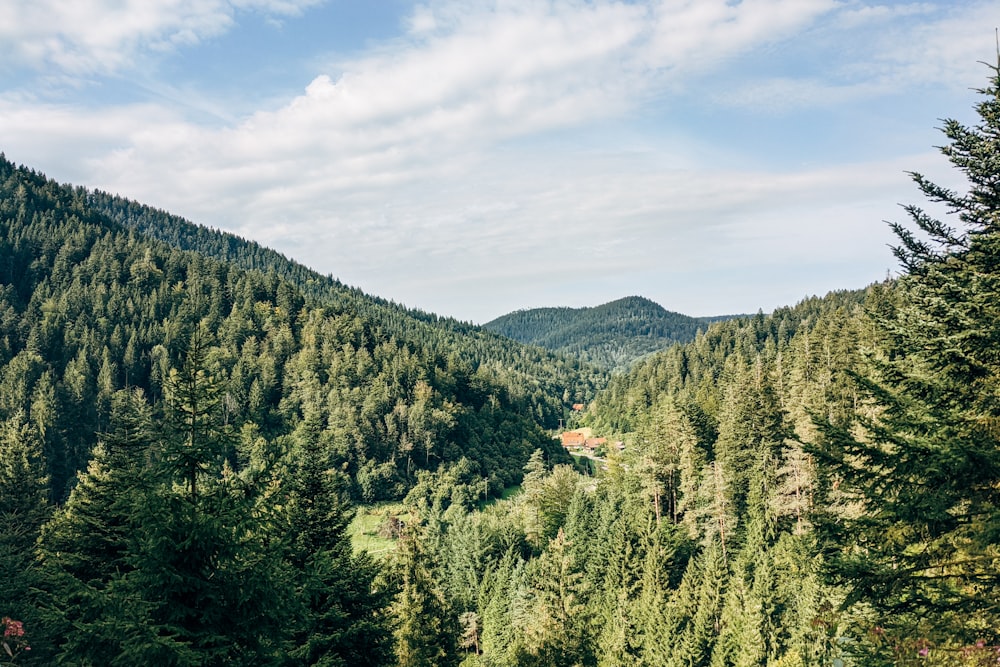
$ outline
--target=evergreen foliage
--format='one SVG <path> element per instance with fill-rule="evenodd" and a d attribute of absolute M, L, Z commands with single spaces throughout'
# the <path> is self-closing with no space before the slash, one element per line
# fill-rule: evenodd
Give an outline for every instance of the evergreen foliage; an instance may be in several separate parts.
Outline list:
<path fill-rule="evenodd" d="M 497 489 L 517 481 L 528 454 L 539 446 L 560 457 L 539 426 L 554 427 L 568 408 L 561 397 L 590 396 L 596 376 L 563 359 L 526 348 L 475 328 L 422 317 L 321 279 L 277 254 L 129 202 L 57 184 L 3 159 L 0 163 L 0 253 L 6 259 L 0 272 L 0 417 L 7 419 L 22 411 L 40 436 L 53 499 L 65 500 L 77 472 L 85 469 L 98 433 L 108 429 L 113 392 L 128 387 L 141 388 L 155 409 L 182 409 L 164 402 L 192 379 L 169 376 L 170 368 L 181 369 L 187 343 L 197 330 L 210 331 L 220 417 L 233 433 L 251 421 L 270 439 L 307 428 L 337 468 L 345 465 L 352 481 L 351 497 L 368 501 L 402 497 L 416 479 L 416 470 L 467 457 Z M 179 448 L 165 454 L 190 467 L 194 459 Z M 145 235 L 154 233 L 192 250 L 182 250 Z M 232 444 L 222 444 L 218 455 L 232 457 Z M 201 428 L 199 415 L 189 415 L 191 428 Z M 224 264 L 209 256 L 212 251 L 233 261 Z M 191 469 L 186 479 L 198 485 Z M 125 226 L 108 219 L 112 212 Z"/>
<path fill-rule="evenodd" d="M 397 554 L 396 573 L 399 591 L 393 606 L 393 615 L 399 619 L 395 632 L 396 646 L 396 664 L 400 667 L 432 667 L 458 665 L 457 637 L 458 633 L 458 619 L 433 576 L 426 552 L 417 535 L 411 531 L 401 540 Z"/>
<path fill-rule="evenodd" d="M 49 514 L 46 480 L 39 436 L 27 421 L 23 413 L 19 412 L 0 424 L 0 560 L 3 570 L 3 585 L 0 589 L 0 609 L 5 617 L 31 622 L 38 618 L 30 602 L 33 588 L 38 582 L 37 567 L 32 557 L 33 547 Z"/>
<path fill-rule="evenodd" d="M 900 243 L 895 252 L 906 271 L 895 291 L 875 304 L 873 319 L 880 333 L 871 372 L 855 378 L 864 407 L 853 424 L 825 424 L 822 446 L 816 450 L 824 459 L 838 492 L 823 515 L 822 532 L 829 542 L 836 578 L 850 590 L 849 602 L 862 603 L 874 611 L 876 624 L 907 636 L 926 636 L 945 645 L 980 640 L 1000 644 L 1000 613 L 996 591 L 1000 589 L 1000 430 L 1000 405 L 997 401 L 1000 279 L 1000 71 L 996 66 L 977 109 L 980 124 L 970 127 L 948 119 L 942 129 L 949 143 L 940 150 L 968 181 L 969 191 L 964 194 L 933 184 L 918 173 L 912 177 L 925 198 L 958 219 L 954 227 L 913 206 L 905 207 L 915 228 L 893 225 Z"/>
<path fill-rule="evenodd" d="M 706 329 L 711 322 L 728 319 L 728 316 L 703 318 L 695 318 L 668 311 L 646 298 L 631 296 L 592 308 L 540 308 L 518 311 L 502 316 L 484 324 L 484 328 L 520 342 L 541 347 L 572 356 L 606 369 L 626 369 L 639 358 L 679 343 L 692 341 L 698 331 Z"/>
<path fill-rule="evenodd" d="M 834 293 L 773 312 L 723 321 L 612 376 L 467 325 L 368 297 L 253 244 L 108 195 L 60 186 L 0 157 L 0 546 L 5 570 L 0 609 L 22 665 L 551 665 L 752 667 L 994 664 L 999 643 L 1000 376 L 1000 239 L 1000 68 L 994 68 L 974 128 L 946 120 L 944 153 L 970 182 L 964 195 L 913 177 L 926 198 L 959 220 L 953 228 L 910 206 L 914 229 L 895 225 L 905 276 L 855 292 Z M 356 503 L 403 498 L 406 526 L 383 562 L 353 549 L 347 531 Z M 581 423 L 624 444 L 577 467 L 549 431 L 574 401 L 594 398 Z"/>

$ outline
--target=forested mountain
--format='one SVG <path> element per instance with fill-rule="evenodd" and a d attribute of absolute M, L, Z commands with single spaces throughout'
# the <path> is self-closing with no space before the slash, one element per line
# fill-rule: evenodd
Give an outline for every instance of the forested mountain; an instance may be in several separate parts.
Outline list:
<path fill-rule="evenodd" d="M 214 586 L 246 587 L 249 570 L 210 584 L 199 577 L 212 573 L 177 571 L 216 549 L 227 549 L 230 568 L 243 558 L 271 559 L 290 588 L 266 592 L 273 597 L 292 595 L 312 566 L 292 543 L 262 543 L 285 522 L 322 521 L 315 547 L 370 581 L 375 571 L 341 549 L 347 502 L 401 497 L 417 481 L 417 471 L 459 461 L 496 490 L 517 482 L 529 454 L 538 448 L 568 460 L 543 429 L 564 415 L 565 403 L 591 394 L 598 372 L 460 323 L 414 313 L 321 279 L 270 251 L 124 201 L 56 183 L 0 157 L 0 413 L 4 472 L 0 487 L 7 524 L 3 544 L 12 570 L 32 571 L 31 545 L 45 523 L 51 550 L 38 555 L 50 568 L 40 582 L 27 575 L 15 577 L 0 598 L 5 613 L 63 628 L 85 626 L 90 611 L 52 601 L 38 614 L 30 611 L 28 588 L 45 589 L 56 576 L 80 595 L 107 595 L 112 585 L 148 601 L 151 618 L 116 620 L 144 637 L 101 638 L 129 657 L 124 664 L 170 664 L 193 646 L 225 658 L 284 650 L 260 633 L 277 631 L 263 624 L 226 648 L 218 637 L 197 637 L 198 601 L 156 597 L 166 590 L 155 576 L 193 577 L 189 585 L 214 599 L 222 620 L 240 601 Z M 90 538 L 79 522 L 117 521 L 93 553 L 63 558 Z M 188 540 L 197 524 L 209 532 L 185 554 L 156 552 L 158 540 Z M 69 637 L 53 637 L 45 649 L 63 655 L 80 648 Z M 185 627 L 167 646 L 157 644 L 156 625 Z M 106 215 L 116 205 L 150 226 L 126 225 Z M 143 517 L 146 511 L 179 512 L 167 525 Z M 224 245 L 237 262 L 210 257 L 213 245 Z M 155 524 L 145 533 L 127 528 L 149 520 Z M 305 474 L 315 467 L 319 476 L 307 490 Z M 67 507 L 50 519 L 47 504 Z M 175 246 L 146 234 L 154 228 Z M 112 595 L 100 605 L 118 605 L 123 600 Z M 309 507 L 328 506 L 312 519 Z M 380 616 L 362 600 L 358 609 Z M 81 569 L 81 558 L 98 570 Z M 127 558 L 128 565 L 101 560 Z M 260 502 L 279 503 L 265 511 Z"/>
<path fill-rule="evenodd" d="M 464 496 L 450 489 L 475 483 L 460 473 L 420 483 L 407 500 L 425 520 L 420 536 L 426 567 L 435 573 L 444 598 L 453 601 L 453 614 L 465 619 L 466 641 L 480 645 L 477 665 L 820 665 L 850 658 L 841 641 L 850 634 L 850 616 L 838 610 L 847 593 L 824 579 L 822 551 L 813 523 L 814 508 L 826 502 L 830 489 L 806 443 L 819 443 L 814 417 L 820 415 L 831 424 L 850 424 L 857 396 L 850 374 L 867 368 L 863 350 L 875 343 L 868 311 L 895 293 L 892 284 L 809 299 L 790 309 L 715 324 L 693 342 L 654 355 L 616 378 L 589 409 L 586 422 L 598 432 L 616 433 L 626 441 L 623 453 L 612 452 L 596 481 L 536 455 L 528 466 L 522 495 L 477 513 L 447 500 Z M 480 559 L 471 586 L 469 557 Z"/>
<path fill-rule="evenodd" d="M 762 355 L 774 358 L 782 389 L 789 387 L 792 360 L 809 359 L 809 366 L 801 371 L 803 377 L 812 380 L 821 365 L 830 391 L 834 391 L 834 376 L 852 369 L 857 359 L 859 338 L 857 315 L 872 288 L 866 290 L 844 291 L 807 299 L 794 306 L 776 309 L 772 314 L 736 318 L 715 324 L 686 345 L 672 347 L 642 361 L 627 373 L 614 376 L 589 409 L 589 422 L 598 429 L 612 433 L 634 432 L 643 418 L 665 393 L 682 397 L 687 402 L 697 401 L 709 414 L 717 414 L 721 403 L 728 365 L 752 363 Z"/>
<path fill-rule="evenodd" d="M 407 500 L 422 520 L 401 549 L 400 568 L 424 574 L 425 606 L 396 606 L 403 615 L 432 610 L 460 621 L 444 635 L 408 626 L 396 631 L 399 656 L 418 656 L 433 635 L 440 663 L 474 665 L 654 665 L 659 666 L 994 665 L 1000 652 L 1000 536 L 1000 446 L 996 397 L 1000 246 L 1000 176 L 1000 68 L 979 108 L 982 126 L 969 128 L 948 120 L 944 154 L 967 176 L 972 188 L 965 196 L 913 177 L 923 194 L 959 216 L 955 229 L 910 206 L 910 225 L 895 225 L 904 275 L 898 280 L 806 300 L 793 307 L 716 324 L 688 343 L 657 353 L 618 377 L 593 402 L 584 419 L 596 431 L 621 436 L 626 449 L 611 453 L 596 478 L 583 477 L 565 465 L 547 465 L 540 453 L 528 463 L 522 495 L 477 512 L 468 502 L 475 481 L 458 469 L 425 476 Z"/>
<path fill-rule="evenodd" d="M 381 335 L 411 342 L 438 356 L 453 357 L 477 372 L 492 376 L 492 380 L 530 405 L 536 419 L 547 428 L 554 428 L 566 405 L 589 399 L 605 380 L 603 371 L 573 359 L 520 345 L 513 345 L 502 337 L 471 324 L 405 307 L 347 286 L 330 276 L 324 276 L 272 250 L 229 233 L 207 228 L 160 210 L 126 199 L 98 191 L 85 194 L 89 205 L 126 229 L 132 229 L 146 237 L 159 240 L 176 249 L 193 251 L 236 267 L 279 277 L 296 288 L 302 295 L 334 312 L 354 314 L 363 319 Z"/>
<path fill-rule="evenodd" d="M 514 480 L 531 450 L 548 442 L 538 425 L 554 425 L 563 412 L 562 398 L 592 390 L 576 383 L 575 367 L 556 357 L 524 349 L 485 332 L 470 331 L 468 337 L 450 324 L 423 323 L 401 310 L 338 287 L 341 301 L 307 295 L 275 271 L 250 271 L 160 242 L 113 222 L 92 204 L 90 192 L 59 185 L 4 160 L 0 165 L 4 200 L 3 277 L 0 385 L 4 388 L 0 417 L 10 420 L 19 414 L 41 434 L 54 498 L 63 498 L 75 472 L 85 466 L 96 434 L 107 429 L 112 395 L 121 388 L 141 388 L 154 405 L 161 401 L 169 369 L 178 367 L 192 331 L 202 324 L 214 333 L 213 362 L 225 384 L 227 419 L 236 426 L 252 422 L 270 438 L 306 428 L 331 451 L 337 466 L 352 474 L 359 497 L 374 499 L 401 495 L 412 481 L 413 469 L 466 456 L 477 461 L 499 487 Z M 251 258 L 261 254 L 281 267 L 276 255 L 247 244 L 232 244 L 233 254 Z M 193 226 L 175 221 L 160 226 L 160 233 L 192 231 Z"/>
<path fill-rule="evenodd" d="M 614 377 L 582 417 L 587 426 L 625 442 L 585 475 L 540 427 L 571 398 L 574 365 L 498 337 L 365 297 L 258 247 L 116 199 L 62 186 L 0 158 L 0 548 L 6 572 L 0 598 L 4 653 L 17 665 L 269 665 L 781 667 L 823 665 L 995 666 L 1000 650 L 1000 209 L 1000 65 L 978 105 L 979 126 L 946 121 L 944 154 L 966 177 L 970 191 L 960 194 L 913 175 L 921 194 L 956 215 L 953 227 L 911 205 L 907 225 L 896 225 L 900 278 L 717 324 Z M 345 530 L 355 503 L 402 497 L 406 518 L 384 563 L 353 551 Z M 484 492 L 520 479 L 521 490 L 508 499 L 481 501 Z M 161 219 L 163 239 L 153 239 L 140 226 Z M 134 211 L 109 217 L 114 205 Z"/>
<path fill-rule="evenodd" d="M 709 323 L 727 318 L 695 318 L 668 311 L 658 304 L 642 297 L 632 296 L 594 307 L 576 308 L 542 308 L 521 310 L 502 316 L 483 325 L 484 328 L 520 342 L 534 345 L 573 356 L 606 369 L 624 369 L 640 357 L 665 348 L 676 342 L 687 342 L 693 340 L 697 331 L 706 329 Z"/>
<path fill-rule="evenodd" d="M 921 194 L 956 216 L 955 227 L 931 217 L 918 206 L 907 207 L 909 225 L 893 225 L 904 274 L 897 280 L 814 299 L 772 313 L 715 324 L 690 343 L 654 355 L 613 380 L 587 411 L 588 426 L 624 438 L 624 452 L 612 452 L 595 480 L 534 456 L 526 469 L 523 495 L 477 513 L 430 501 L 420 484 L 409 499 L 425 518 L 417 537 L 428 554 L 422 564 L 462 622 L 465 665 L 637 665 L 718 667 L 752 665 L 993 665 L 1000 655 L 1000 407 L 998 403 L 1000 311 L 1000 65 L 977 110 L 982 123 L 974 128 L 946 120 L 944 154 L 968 179 L 969 193 L 954 192 L 913 175 Z M 439 478 L 427 486 L 461 485 L 461 478 Z"/>

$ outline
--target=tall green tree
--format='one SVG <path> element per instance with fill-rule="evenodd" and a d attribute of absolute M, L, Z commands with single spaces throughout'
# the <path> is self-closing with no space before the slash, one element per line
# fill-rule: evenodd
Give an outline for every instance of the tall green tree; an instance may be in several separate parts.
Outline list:
<path fill-rule="evenodd" d="M 529 594 L 531 607 L 525 652 L 519 657 L 519 664 L 560 667 L 582 666 L 596 664 L 590 624 L 590 615 L 585 598 L 587 592 L 582 573 L 571 552 L 564 532 L 561 527 L 540 558 L 532 560 L 529 578 L 534 582 Z"/>
<path fill-rule="evenodd" d="M 398 622 L 395 632 L 396 666 L 401 667 L 426 667 L 458 665 L 458 619 L 437 582 L 419 537 L 410 531 L 400 540 L 397 550 L 396 576 L 400 587 L 391 611 Z"/>
<path fill-rule="evenodd" d="M 152 470 L 153 484 L 141 495 L 135 513 L 135 546 L 129 557 L 134 566 L 116 590 L 116 602 L 132 598 L 144 613 L 126 627 L 115 664 L 222 664 L 253 661 L 259 664 L 276 664 L 281 658 L 291 592 L 270 494 L 278 480 L 259 470 L 251 480 L 235 473 L 226 454 L 233 444 L 220 409 L 220 392 L 209 362 L 209 334 L 201 325 L 190 337 L 182 368 L 170 373 L 166 438 Z"/>
<path fill-rule="evenodd" d="M 30 603 L 30 590 L 37 582 L 37 572 L 34 555 L 34 546 L 49 511 L 47 497 L 47 484 L 41 450 L 41 441 L 36 431 L 27 421 L 23 412 L 19 411 L 0 424 L 0 560 L 3 570 L 3 585 L 0 590 L 0 614 L 30 623 L 37 618 Z"/>
<path fill-rule="evenodd" d="M 141 390 L 117 391 L 112 398 L 112 427 L 95 448 L 88 469 L 79 475 L 77 483 L 66 502 L 44 526 L 39 543 L 39 560 L 45 577 L 39 585 L 44 623 L 44 635 L 50 638 L 49 645 L 38 646 L 40 653 L 51 650 L 49 657 L 62 656 L 111 662 L 120 650 L 120 626 L 111 619 L 115 605 L 112 598 L 121 578 L 133 570 L 135 519 L 141 495 L 152 483 L 148 464 L 152 439 L 151 410 Z"/>
<path fill-rule="evenodd" d="M 1000 66 L 998 62 L 976 108 L 980 121 L 972 127 L 947 119 L 942 129 L 949 143 L 940 150 L 969 183 L 965 194 L 934 184 L 918 173 L 912 176 L 919 189 L 934 206 L 957 220 L 952 226 L 913 205 L 905 207 L 913 226 L 891 225 L 900 242 L 895 251 L 905 270 L 895 300 L 883 299 L 873 317 L 886 342 L 874 360 L 876 372 L 857 381 L 867 400 L 856 425 L 841 428 L 825 423 L 821 455 L 832 471 L 829 487 L 835 486 L 841 502 L 823 517 L 822 529 L 831 546 L 835 578 L 850 589 L 849 602 L 863 601 L 875 609 L 880 624 L 903 633 L 931 634 L 943 641 L 985 640 L 1000 643 L 1000 467 L 1000 288 Z"/>
<path fill-rule="evenodd" d="M 392 664 L 392 636 L 387 610 L 391 599 L 386 589 L 375 585 L 379 569 L 367 553 L 354 554 L 347 530 L 351 517 L 347 495 L 349 484 L 342 474 L 328 468 L 321 453 L 314 447 L 303 447 L 298 451 L 293 471 L 292 491 L 287 500 L 290 542 L 287 557 L 296 572 L 296 599 L 300 602 L 289 654 L 296 664 L 333 667 L 364 664 L 373 666 Z"/>

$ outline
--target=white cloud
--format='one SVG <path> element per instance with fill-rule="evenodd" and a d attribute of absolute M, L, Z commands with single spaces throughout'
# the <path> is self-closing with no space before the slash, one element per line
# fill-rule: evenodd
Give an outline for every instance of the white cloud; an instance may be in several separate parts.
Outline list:
<path fill-rule="evenodd" d="M 895 5 L 867 5 L 852 1 L 836 13 L 821 41 L 839 40 L 853 57 L 824 59 L 806 75 L 777 77 L 769 76 L 754 77 L 713 98 L 720 104 L 772 113 L 783 113 L 812 108 L 830 108 L 862 100 L 897 94 L 903 91 L 933 87 L 966 90 L 970 81 L 981 81 L 984 73 L 979 62 L 995 48 L 995 34 L 989 26 L 1000 25 L 1000 7 L 994 2 L 983 2 L 936 5 L 929 3 L 914 3 Z"/>
<path fill-rule="evenodd" d="M 684 41 L 693 39 L 709 51 L 741 49 L 813 18 L 829 5 L 823 1 L 749 0 L 734 7 L 722 0 L 680 6 L 669 2 L 657 7 L 658 26 L 651 32 L 647 8 L 626 3 L 504 2 L 485 12 L 450 3 L 417 9 L 411 24 L 422 26 L 415 42 L 402 41 L 366 57 L 341 64 L 339 78 L 321 74 L 296 98 L 279 110 L 258 112 L 232 128 L 215 132 L 192 127 L 136 132 L 128 149 L 106 159 L 100 177 L 127 186 L 143 177 L 143 164 L 159 164 L 180 153 L 191 166 L 170 178 L 187 178 L 199 185 L 250 190 L 256 203 L 287 204 L 289 199 L 322 189 L 342 192 L 381 188 L 460 172 L 468 157 L 506 140 L 616 116 L 634 107 L 645 88 L 653 84 L 645 57 L 655 45 L 658 68 L 678 66 L 693 55 Z"/>
<path fill-rule="evenodd" d="M 218 35 L 232 27 L 237 11 L 255 11 L 270 15 L 295 15 L 322 0 L 6 0 L 0 7 L 0 55 L 10 62 L 26 64 L 31 67 L 54 67 L 69 73 L 105 73 L 135 66 L 135 58 L 150 53 L 165 52 Z"/>
<path fill-rule="evenodd" d="M 747 49 L 788 37 L 837 7 L 837 0 L 745 0 L 735 3 L 724 0 L 662 0 L 654 7 L 655 33 L 650 46 L 651 61 L 657 66 L 670 68 L 701 69 L 716 65 L 720 62 Z"/>
<path fill-rule="evenodd" d="M 991 61 L 996 52 L 996 27 L 1000 25 L 1000 4 L 989 2 L 959 3 L 943 11 L 937 21 L 902 22 L 899 26 L 880 31 L 874 66 L 882 68 L 886 82 L 914 86 L 942 84 L 965 88 L 968 80 L 981 81 L 986 73 L 979 61 Z"/>
<path fill-rule="evenodd" d="M 928 2 L 916 2 L 893 4 L 865 4 L 856 0 L 846 5 L 844 9 L 838 12 L 836 22 L 839 27 L 848 29 L 869 26 L 874 24 L 885 25 L 891 21 L 910 16 L 929 15 L 937 11 L 937 6 Z"/>
<path fill-rule="evenodd" d="M 102 107 L 44 103 L 0 92 L 0 136 L 9 157 L 50 171 L 50 175 L 122 194 L 253 238 L 375 293 L 448 314 L 484 319 L 585 284 L 589 293 L 609 299 L 626 293 L 665 294 L 669 280 L 710 281 L 708 272 L 756 271 L 769 274 L 826 266 L 878 266 L 873 279 L 890 263 L 882 220 L 909 191 L 902 171 L 915 165 L 888 158 L 877 164 L 759 170 L 706 160 L 708 136 L 690 136 L 678 143 L 639 131 L 630 149 L 618 147 L 606 127 L 643 114 L 651 99 L 682 88 L 697 77 L 730 69 L 748 82 L 727 92 L 726 105 L 787 110 L 838 105 L 877 95 L 887 79 L 922 86 L 916 74 L 932 60 L 931 82 L 967 66 L 973 47 L 951 45 L 951 39 L 970 39 L 994 13 L 986 4 L 940 15 L 905 11 L 830 0 L 665 0 L 650 3 L 500 0 L 492 4 L 435 2 L 415 8 L 399 37 L 319 72 L 296 98 L 213 128 L 185 118 L 185 109 L 157 104 Z M 109 2 L 46 3 L 7 6 L 11 21 L 0 15 L 0 42 L 9 44 L 9 25 L 18 25 L 18 58 L 71 71 L 107 71 L 126 66 L 135 54 L 170 49 L 226 31 L 241 10 L 290 15 L 313 1 L 135 0 L 120 17 Z M 738 61 L 807 32 L 852 46 L 826 71 L 801 75 L 741 70 Z M 852 40 L 845 27 L 878 24 L 885 35 L 870 48 Z M 73 11 L 87 11 L 107 22 L 74 18 Z M 709 311 L 745 310 L 722 301 Z M 54 10 L 48 27 L 35 7 Z M 893 16 L 917 17 L 897 28 Z M 811 287 L 794 285 L 795 299 Z"/>

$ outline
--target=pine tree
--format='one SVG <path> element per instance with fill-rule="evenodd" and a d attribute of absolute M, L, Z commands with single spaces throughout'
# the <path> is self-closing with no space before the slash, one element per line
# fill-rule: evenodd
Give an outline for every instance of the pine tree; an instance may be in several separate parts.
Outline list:
<path fill-rule="evenodd" d="M 535 581 L 530 594 L 533 602 L 530 624 L 527 628 L 527 651 L 519 658 L 519 664 L 560 667 L 594 664 L 590 620 L 585 597 L 587 593 L 579 567 L 572 556 L 564 531 L 560 528 L 541 556 L 532 563 L 531 578 Z"/>
<path fill-rule="evenodd" d="M 389 603 L 387 591 L 374 585 L 379 569 L 367 553 L 354 555 L 347 530 L 352 515 L 346 498 L 347 481 L 324 465 L 324 457 L 314 447 L 303 447 L 296 453 L 298 460 L 292 469 L 293 489 L 288 500 L 288 533 L 291 537 L 287 557 L 297 574 L 297 598 L 302 606 L 292 638 L 293 648 L 288 652 L 296 664 L 329 666 L 362 664 L 375 666 L 389 664 L 392 653 L 391 634 L 385 611 Z"/>
<path fill-rule="evenodd" d="M 482 629 L 480 639 L 484 663 L 491 665 L 515 665 L 519 639 L 518 627 L 515 623 L 515 610 L 525 575 L 524 562 L 513 548 L 506 551 L 498 563 L 483 574 L 483 581 L 478 594 L 478 605 Z"/>
<path fill-rule="evenodd" d="M 44 527 L 39 542 L 39 559 L 45 576 L 42 584 L 45 633 L 52 638 L 52 649 L 64 656 L 87 656 L 96 661 L 111 662 L 120 650 L 117 623 L 109 621 L 109 613 L 113 610 L 112 591 L 122 577 L 134 569 L 129 555 L 134 553 L 134 517 L 141 493 L 152 483 L 147 463 L 152 439 L 150 409 L 140 390 L 116 392 L 112 398 L 112 428 L 95 448 L 87 470 L 78 476 L 78 481 L 67 501 Z"/>
<path fill-rule="evenodd" d="M 253 660 L 262 665 L 280 660 L 291 589 L 269 495 L 277 484 L 262 471 L 255 470 L 252 479 L 236 474 L 225 453 L 233 446 L 219 407 L 220 390 L 209 369 L 208 333 L 202 325 L 191 337 L 182 368 L 171 371 L 168 386 L 169 408 L 165 442 L 151 469 L 152 484 L 139 496 L 135 512 L 134 544 L 128 560 L 134 567 L 112 589 L 111 621 L 130 598 L 137 610 L 121 627 L 121 647 L 116 659 L 119 664 L 218 664 Z"/>
<path fill-rule="evenodd" d="M 651 497 L 657 523 L 665 518 L 675 523 L 679 521 L 684 509 L 693 502 L 693 496 L 686 498 L 684 493 L 693 494 L 695 490 L 691 482 L 691 472 L 698 455 L 698 442 L 697 435 L 689 420 L 672 399 L 666 399 L 651 408 L 648 419 L 640 428 L 636 435 L 635 469 L 647 494 Z"/>
<path fill-rule="evenodd" d="M 429 667 L 454 665 L 458 663 L 457 641 L 459 632 L 457 617 L 434 578 L 419 539 L 412 532 L 407 534 L 399 541 L 397 551 L 397 575 L 399 582 L 399 591 L 392 607 L 392 612 L 397 621 L 395 636 L 396 663 L 398 667 Z"/>
<path fill-rule="evenodd" d="M 701 553 L 690 561 L 685 577 L 690 580 L 682 584 L 675 599 L 671 601 L 671 615 L 675 616 L 673 623 L 677 629 L 673 639 L 668 664 L 691 667 L 706 667 L 710 665 L 717 638 L 721 629 L 723 606 L 729 572 L 719 539 L 713 538 Z"/>
<path fill-rule="evenodd" d="M 166 422 L 173 432 L 162 453 L 168 473 L 182 480 L 187 490 L 188 500 L 194 507 L 199 501 L 199 483 L 203 477 L 217 471 L 228 452 L 226 439 L 228 435 L 223 429 L 219 411 L 223 389 L 209 367 L 210 335 L 205 326 L 200 323 L 191 335 L 183 364 L 179 369 L 171 369 L 166 382 L 168 415 Z"/>
<path fill-rule="evenodd" d="M 970 128 L 954 120 L 945 120 L 943 131 L 949 143 L 940 150 L 970 183 L 965 195 L 934 184 L 917 173 L 912 177 L 925 197 L 959 219 L 956 226 L 947 225 L 914 205 L 905 208 L 917 230 L 896 223 L 892 227 L 900 241 L 896 254 L 905 269 L 894 302 L 886 300 L 874 315 L 886 342 L 874 360 L 878 372 L 857 381 L 868 402 L 854 429 L 824 424 L 824 442 L 818 451 L 830 468 L 845 502 L 840 511 L 825 517 L 821 527 L 834 549 L 833 572 L 851 591 L 849 602 L 863 600 L 880 612 L 882 626 L 902 628 L 922 617 L 925 626 L 936 626 L 942 640 L 1000 642 L 1000 612 L 995 591 L 1000 590 L 1000 431 L 1000 342 L 1000 57 L 978 106 L 979 124 Z"/>
<path fill-rule="evenodd" d="M 0 424 L 0 562 L 3 568 L 3 585 L 0 590 L 0 614 L 26 623 L 30 630 L 38 618 L 31 603 L 31 589 L 39 582 L 34 555 L 34 547 L 43 523 L 48 516 L 47 483 L 41 453 L 41 442 L 35 430 L 27 423 L 23 412 L 19 411 Z"/>
<path fill-rule="evenodd" d="M 738 520 L 746 521 L 752 481 L 771 486 L 772 491 L 755 491 L 769 495 L 773 492 L 774 470 L 790 433 L 770 379 L 769 369 L 759 355 L 752 368 L 741 368 L 727 389 L 716 449 L 716 464 L 723 470 L 725 504 Z M 727 541 L 732 544 L 735 536 L 731 529 Z M 768 463 L 766 472 L 759 467 L 763 460 Z M 756 472 L 762 473 L 753 480 Z"/>

